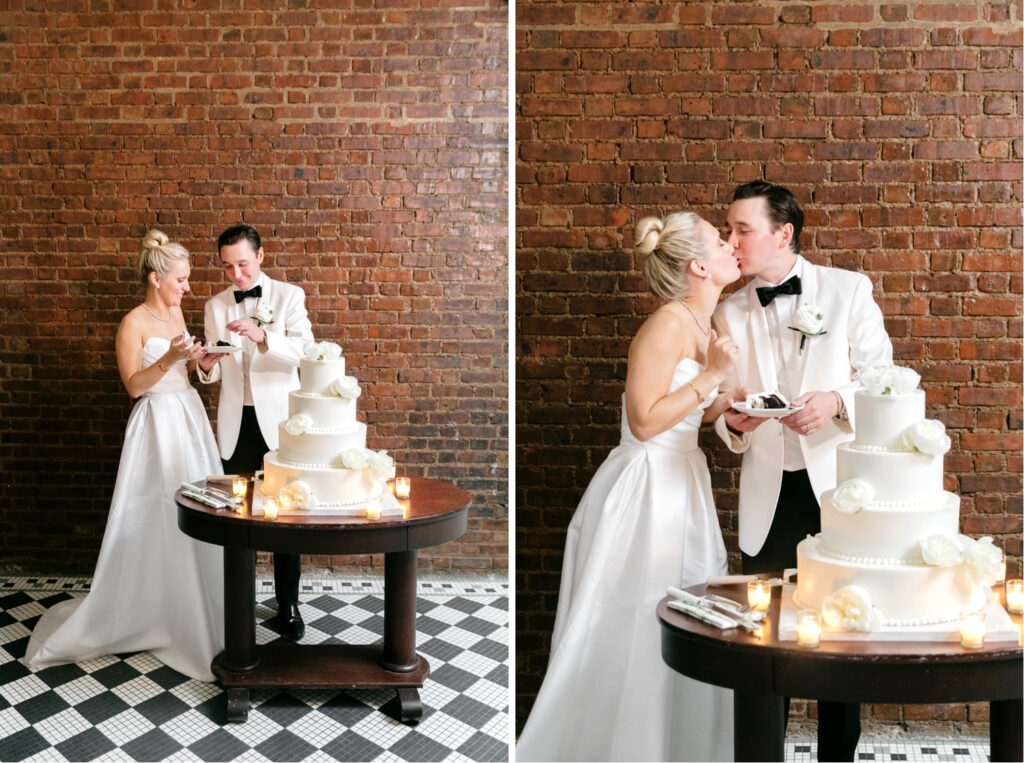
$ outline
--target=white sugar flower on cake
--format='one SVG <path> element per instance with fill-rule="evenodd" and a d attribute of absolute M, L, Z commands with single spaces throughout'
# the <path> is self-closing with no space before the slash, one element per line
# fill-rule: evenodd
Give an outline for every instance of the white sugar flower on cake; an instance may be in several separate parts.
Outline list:
<path fill-rule="evenodd" d="M 358 448 L 350 448 L 343 452 L 341 458 L 344 467 L 350 469 L 362 469 L 370 466 L 370 460 L 367 455 L 365 450 Z"/>
<path fill-rule="evenodd" d="M 875 366 L 860 370 L 857 375 L 861 383 L 870 394 L 877 395 L 907 394 L 917 388 L 920 381 L 920 375 L 912 369 L 893 366 Z"/>
<path fill-rule="evenodd" d="M 358 398 L 361 394 L 361 389 L 356 378 L 352 376 L 345 375 L 340 377 L 330 384 L 329 390 L 331 394 L 335 395 L 347 400 L 352 400 Z"/>
<path fill-rule="evenodd" d="M 303 510 L 311 510 L 316 508 L 318 504 L 317 500 L 306 483 L 299 480 L 297 480 L 284 486 L 279 493 L 279 500 L 283 507 L 287 509 L 293 508 Z"/>
<path fill-rule="evenodd" d="M 919 542 L 920 552 L 925 563 L 932 566 L 951 567 L 961 562 L 963 555 L 959 542 L 956 538 L 941 534 L 935 534 Z"/>
<path fill-rule="evenodd" d="M 939 420 L 922 420 L 916 422 L 905 430 L 902 437 L 904 447 L 930 455 L 942 455 L 948 452 L 951 446 L 951 440 L 945 432 L 945 425 Z"/>
<path fill-rule="evenodd" d="M 305 346 L 304 351 L 304 358 L 311 360 L 334 360 L 341 357 L 341 347 L 337 344 L 332 342 L 324 341 L 325 342 L 313 343 Z"/>
<path fill-rule="evenodd" d="M 975 540 L 965 536 L 960 537 L 963 554 L 963 567 L 968 576 L 974 584 L 980 587 L 987 588 L 994 584 L 999 575 L 1002 558 L 1002 553 L 999 548 L 994 546 L 991 537 L 985 537 Z"/>
<path fill-rule="evenodd" d="M 875 496 L 875 490 L 870 484 L 863 480 L 857 478 L 853 478 L 845 481 L 834 490 L 832 497 L 832 503 L 836 510 L 845 513 L 856 513 L 873 501 Z"/>
<path fill-rule="evenodd" d="M 395 477 L 395 470 L 393 458 L 384 450 L 373 452 L 369 459 L 370 463 L 370 467 L 375 477 L 379 480 L 386 480 Z"/>
<path fill-rule="evenodd" d="M 294 415 L 288 419 L 285 425 L 286 431 L 293 436 L 297 436 L 303 434 L 311 429 L 313 424 L 311 417 L 305 414 L 300 413 Z"/>
<path fill-rule="evenodd" d="M 865 632 L 879 629 L 885 620 L 882 613 L 872 605 L 870 596 L 864 588 L 856 585 L 849 585 L 825 597 L 822 603 L 822 618 L 830 628 L 844 631 L 855 630 Z"/>

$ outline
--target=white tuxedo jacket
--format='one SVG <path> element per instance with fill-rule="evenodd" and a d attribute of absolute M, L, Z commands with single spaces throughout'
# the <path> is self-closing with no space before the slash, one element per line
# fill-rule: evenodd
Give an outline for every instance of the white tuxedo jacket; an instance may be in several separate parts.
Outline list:
<path fill-rule="evenodd" d="M 799 354 L 801 334 L 787 329 L 789 354 L 785 362 L 791 373 L 790 388 L 801 394 L 812 391 L 837 391 L 842 397 L 849 415 L 848 423 L 833 419 L 813 434 L 799 438 L 810 482 L 817 497 L 836 486 L 836 449 L 839 443 L 852 439 L 854 414 L 853 392 L 860 384 L 851 380 L 855 370 L 875 365 L 892 364 L 892 345 L 884 327 L 882 312 L 872 298 L 872 283 L 865 275 L 837 268 L 818 266 L 803 260 L 798 306 L 811 303 L 822 311 L 824 335 L 808 338 L 803 353 Z M 783 425 L 773 418 L 741 437 L 728 431 L 724 416 L 716 420 L 715 429 L 731 451 L 743 454 L 740 477 L 739 508 L 739 547 L 751 557 L 760 551 L 771 527 L 781 486 L 783 467 Z M 722 388 L 744 387 L 753 392 L 778 390 L 777 375 L 765 310 L 760 304 L 753 280 L 718 305 L 713 320 L 717 332 L 731 336 L 741 351 L 733 372 Z"/>
<path fill-rule="evenodd" d="M 262 294 L 258 304 L 269 306 L 273 311 L 273 322 L 263 326 L 267 336 L 265 349 L 255 348 L 250 366 L 250 385 L 255 411 L 263 438 L 270 449 L 278 448 L 278 424 L 288 418 L 288 404 L 287 393 L 299 387 L 298 367 L 305 345 L 314 341 L 311 324 L 305 306 L 305 293 L 300 287 L 271 279 L 261 273 Z M 204 383 L 222 382 L 217 412 L 217 438 L 222 458 L 229 459 L 236 447 L 240 426 L 244 395 L 242 351 L 228 354 L 207 375 L 199 368 L 199 377 Z M 226 329 L 227 324 L 238 319 L 251 317 L 243 303 L 236 303 L 234 297 L 235 286 L 231 286 L 208 300 L 205 306 L 205 338 L 209 345 L 223 339 L 239 347 L 252 341 Z"/>

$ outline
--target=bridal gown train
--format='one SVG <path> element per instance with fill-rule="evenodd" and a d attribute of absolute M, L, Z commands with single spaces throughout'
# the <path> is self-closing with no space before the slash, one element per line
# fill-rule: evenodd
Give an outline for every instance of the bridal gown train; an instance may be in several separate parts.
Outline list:
<path fill-rule="evenodd" d="M 732 692 L 680 676 L 662 662 L 656 606 L 670 585 L 687 586 L 727 572 L 727 557 L 713 500 L 707 463 L 696 442 L 703 412 L 717 394 L 717 390 L 682 422 L 643 443 L 631 434 L 623 405 L 621 441 L 594 475 L 569 526 L 550 659 L 543 683 L 515 751 L 518 761 L 595 761 L 732 760 Z M 704 366 L 685 358 L 675 367 L 670 392 L 678 389 L 696 377 Z"/>
<path fill-rule="evenodd" d="M 223 575 L 220 548 L 191 539 L 179 530 L 173 495 L 182 482 L 222 473 L 217 445 L 199 395 L 189 382 L 185 359 L 174 364 L 162 379 L 138 400 L 129 417 L 107 524 L 90 590 L 86 597 L 60 602 L 45 612 L 30 637 L 24 662 L 35 667 L 80 661 L 102 655 L 148 650 L 164 664 L 194 679 L 214 681 L 209 664 L 223 648 Z M 170 346 L 163 337 L 149 337 L 143 349 L 144 368 L 157 361 Z"/>

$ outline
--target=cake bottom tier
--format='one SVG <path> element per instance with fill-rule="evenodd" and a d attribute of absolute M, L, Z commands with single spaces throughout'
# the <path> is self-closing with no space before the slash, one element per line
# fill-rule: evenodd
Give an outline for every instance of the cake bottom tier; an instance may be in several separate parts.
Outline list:
<path fill-rule="evenodd" d="M 282 489 L 293 482 L 301 481 L 308 487 L 318 506 L 332 508 L 361 505 L 380 497 L 387 489 L 385 481 L 377 479 L 370 468 L 356 469 L 338 468 L 327 466 L 294 465 L 282 460 L 277 451 L 270 451 L 264 458 L 263 494 L 267 496 L 278 498 Z"/>
<path fill-rule="evenodd" d="M 802 540 L 797 547 L 797 588 L 793 599 L 798 607 L 821 610 L 825 597 L 849 585 L 858 585 L 870 595 L 872 605 L 878 608 L 888 626 L 916 626 L 957 620 L 962 612 L 980 609 L 986 601 L 985 591 L 972 583 L 959 565 L 954 567 L 912 566 L 865 566 L 824 555 L 819 548 L 820 535 Z"/>

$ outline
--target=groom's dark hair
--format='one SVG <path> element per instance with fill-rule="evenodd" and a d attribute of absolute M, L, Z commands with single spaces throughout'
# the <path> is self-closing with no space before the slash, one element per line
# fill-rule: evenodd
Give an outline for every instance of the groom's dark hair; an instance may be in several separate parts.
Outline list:
<path fill-rule="evenodd" d="M 803 227 L 804 215 L 797 201 L 793 195 L 787 188 L 762 181 L 752 181 L 738 187 L 734 192 L 733 201 L 751 198 L 764 198 L 767 205 L 769 218 L 774 226 L 772 230 L 776 230 L 783 225 L 789 222 L 793 227 L 793 234 L 791 244 L 794 253 L 800 253 L 799 237 Z"/>
<path fill-rule="evenodd" d="M 254 252 L 258 252 L 261 245 L 261 241 L 259 233 L 251 226 L 242 224 L 231 227 L 222 232 L 218 238 L 218 254 L 224 246 L 230 246 L 239 242 L 244 239 L 250 242 Z"/>

